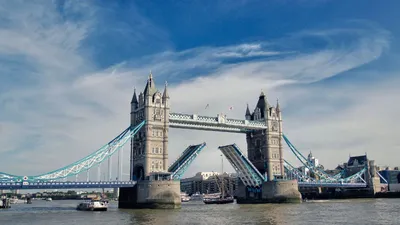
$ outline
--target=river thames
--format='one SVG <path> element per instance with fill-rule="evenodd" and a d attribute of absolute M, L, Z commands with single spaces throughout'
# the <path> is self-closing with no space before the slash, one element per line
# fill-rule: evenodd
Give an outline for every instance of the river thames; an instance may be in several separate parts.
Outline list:
<path fill-rule="evenodd" d="M 236 204 L 216 205 L 206 205 L 200 201 L 184 203 L 181 209 L 173 210 L 119 210 L 116 203 L 111 203 L 108 212 L 90 212 L 76 211 L 75 207 L 81 201 L 64 200 L 49 202 L 34 199 L 33 204 L 14 204 L 11 209 L 0 209 L 0 225 L 23 225 L 27 224 L 34 225 L 54 224 L 59 225 L 118 225 L 149 224 L 159 225 L 172 224 L 222 224 L 237 225 L 241 224 L 286 225 L 305 225 L 348 224 L 355 225 L 400 224 L 399 214 L 400 210 L 400 199 L 359 199 L 357 200 L 333 200 L 317 201 L 295 204 L 240 205 Z"/>

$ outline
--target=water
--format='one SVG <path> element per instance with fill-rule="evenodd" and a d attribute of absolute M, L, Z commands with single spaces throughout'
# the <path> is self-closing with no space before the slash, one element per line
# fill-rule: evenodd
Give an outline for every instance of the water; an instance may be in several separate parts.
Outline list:
<path fill-rule="evenodd" d="M 234 225 L 251 224 L 274 225 L 309 225 L 348 224 L 355 225 L 400 224 L 400 199 L 361 199 L 359 200 L 335 200 L 310 202 L 299 204 L 282 204 L 248 205 L 229 204 L 223 205 L 206 205 L 200 201 L 183 203 L 182 209 L 174 210 L 126 210 L 118 209 L 116 203 L 111 203 L 108 212 L 92 212 L 76 211 L 75 207 L 79 202 L 70 200 L 47 202 L 42 200 L 34 200 L 32 204 L 14 204 L 11 209 L 0 209 L 0 225 L 21 225 L 25 224 L 36 225 L 50 224 L 59 225 L 116 225 L 151 224 L 157 225 L 178 224 L 225 224 Z"/>

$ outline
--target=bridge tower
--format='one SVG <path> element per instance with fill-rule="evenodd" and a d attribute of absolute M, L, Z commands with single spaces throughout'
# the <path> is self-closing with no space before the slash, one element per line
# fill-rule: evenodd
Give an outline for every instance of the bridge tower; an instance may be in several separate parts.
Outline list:
<path fill-rule="evenodd" d="M 168 140 L 169 118 L 169 113 L 170 109 L 168 92 L 166 83 L 163 93 L 162 93 L 157 90 L 151 72 L 150 74 L 143 92 L 140 92 L 138 100 L 135 89 L 134 92 L 131 103 L 131 126 L 135 126 L 146 119 L 146 123 L 136 136 L 131 139 L 131 154 L 130 158 L 131 164 L 131 179 L 143 179 L 152 172 L 167 172 L 168 168 Z"/>
<path fill-rule="evenodd" d="M 267 97 L 262 90 L 259 99 L 253 113 L 250 113 L 248 104 L 245 116 L 247 120 L 256 121 L 265 121 L 268 127 L 268 130 L 255 130 L 247 133 L 246 136 L 248 151 L 248 157 L 253 164 L 261 173 L 266 175 L 268 181 L 274 180 L 275 177 L 282 177 L 284 174 L 284 164 L 282 151 L 283 149 L 282 140 L 282 116 L 278 100 L 275 108 L 268 103 Z"/>
<path fill-rule="evenodd" d="M 256 106 L 252 114 L 247 104 L 246 115 L 245 113 L 246 120 L 255 121 L 261 121 L 265 122 L 267 126 L 267 130 L 253 130 L 246 133 L 246 137 L 248 150 L 248 157 L 251 162 L 261 173 L 265 175 L 267 179 L 262 183 L 261 192 L 254 192 L 245 188 L 243 184 L 238 184 L 237 204 L 256 203 L 294 203 L 301 202 L 301 195 L 298 189 L 298 185 L 297 180 L 283 180 L 284 174 L 283 146 L 282 119 L 281 110 L 278 101 L 275 107 L 270 105 L 263 90 L 260 95 Z"/>
<path fill-rule="evenodd" d="M 171 180 L 171 175 L 168 171 L 168 138 L 170 105 L 168 91 L 166 82 L 163 94 L 156 89 L 152 74 L 150 72 L 144 91 L 139 93 L 139 97 L 137 97 L 135 89 L 131 103 L 131 125 L 135 126 L 145 120 L 147 121 L 140 131 L 131 139 L 130 172 L 130 179 L 137 180 L 137 184 L 133 187 L 125 188 L 120 188 L 118 206 L 120 208 L 180 208 L 181 204 L 180 191 L 180 180 Z"/>

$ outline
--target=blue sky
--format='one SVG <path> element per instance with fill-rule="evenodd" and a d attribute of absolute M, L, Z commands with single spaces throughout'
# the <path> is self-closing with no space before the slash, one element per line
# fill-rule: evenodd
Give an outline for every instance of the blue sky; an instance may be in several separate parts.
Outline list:
<path fill-rule="evenodd" d="M 396 166 L 400 145 L 397 139 L 400 127 L 396 119 L 400 112 L 400 107 L 396 103 L 399 98 L 399 62 L 400 57 L 398 17 L 395 13 L 400 4 L 394 0 L 382 2 L 374 1 L 285 0 L 187 1 L 67 1 L 4 1 L 0 5 L 0 157 L 0 171 L 16 174 L 33 174 L 45 172 L 70 163 L 94 151 L 129 125 L 129 103 L 134 87 L 142 90 L 150 69 L 160 90 L 165 81 L 169 82 L 172 111 L 210 115 L 225 111 L 230 117 L 244 118 L 246 102 L 253 108 L 262 89 L 266 92 L 270 103 L 275 104 L 278 97 L 283 110 L 285 133 L 298 148 L 305 153 L 312 150 L 324 165 L 331 168 L 346 160 L 349 154 L 356 155 L 366 153 L 380 165 Z M 188 171 L 188 176 L 200 171 L 219 170 L 219 160 L 209 161 L 210 157 L 218 158 L 217 146 L 236 143 L 245 151 L 245 137 L 237 134 L 215 134 L 208 132 L 171 130 L 170 151 L 171 161 L 189 145 L 206 141 L 208 146 Z M 128 172 L 128 151 L 126 146 L 124 173 Z M 294 162 L 294 157 L 286 150 L 285 157 Z M 228 112 L 229 106 L 234 106 L 234 110 Z M 204 111 L 205 104 L 211 105 Z"/>

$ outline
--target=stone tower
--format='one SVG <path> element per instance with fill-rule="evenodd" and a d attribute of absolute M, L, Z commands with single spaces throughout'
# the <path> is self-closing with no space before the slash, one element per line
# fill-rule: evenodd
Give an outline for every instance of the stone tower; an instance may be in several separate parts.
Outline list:
<path fill-rule="evenodd" d="M 248 151 L 248 158 L 261 173 L 267 175 L 268 182 L 272 180 L 276 177 L 280 177 L 284 175 L 283 150 L 282 139 L 282 117 L 278 100 L 275 108 L 268 104 L 268 102 L 264 92 L 261 92 L 257 104 L 253 113 L 251 113 L 247 104 L 246 114 L 245 116 L 247 120 L 256 121 L 265 121 L 268 127 L 268 130 L 255 130 L 247 133 L 246 136 Z"/>
<path fill-rule="evenodd" d="M 131 168 L 131 179 L 138 180 L 144 179 L 147 176 L 152 172 L 167 172 L 168 168 L 168 143 L 169 113 L 170 109 L 169 102 L 169 97 L 167 89 L 167 82 L 164 89 L 163 94 L 157 90 L 151 73 L 150 72 L 144 91 L 139 94 L 137 98 L 135 89 L 131 103 L 131 126 L 135 126 L 144 120 L 146 120 L 146 124 L 142 128 L 131 140 L 131 154 L 130 158 Z"/>

